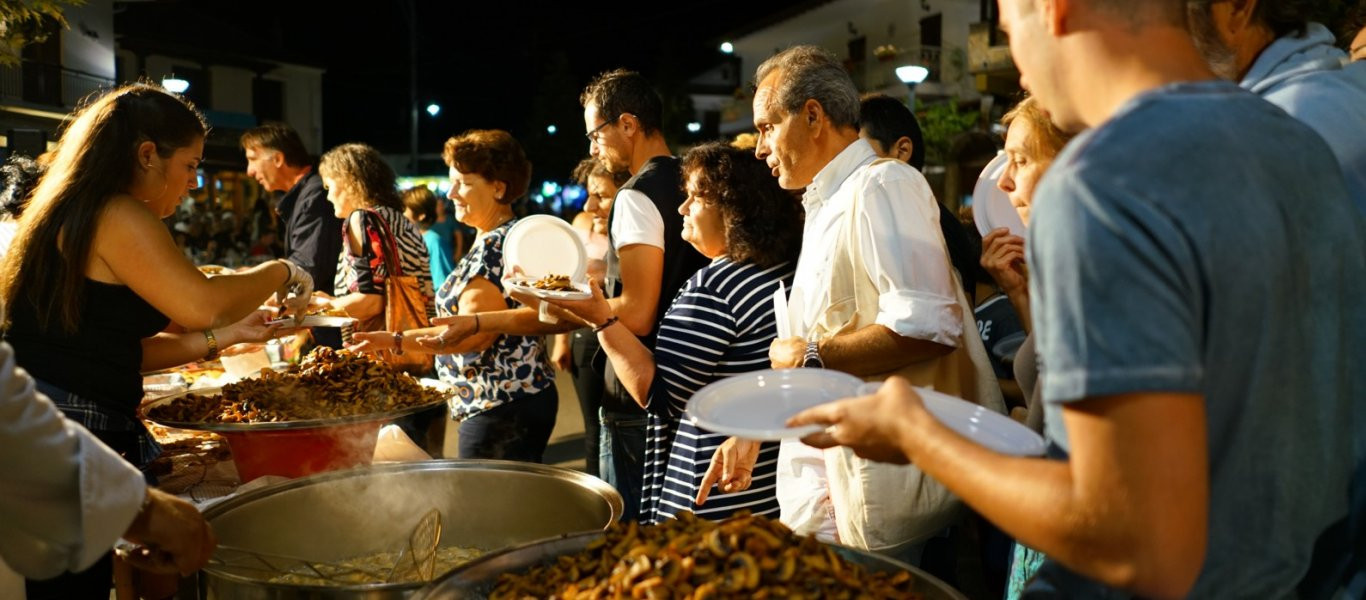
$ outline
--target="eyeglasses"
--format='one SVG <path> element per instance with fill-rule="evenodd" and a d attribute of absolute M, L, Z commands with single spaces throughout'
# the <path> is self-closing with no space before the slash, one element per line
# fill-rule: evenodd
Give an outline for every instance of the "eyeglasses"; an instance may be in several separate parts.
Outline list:
<path fill-rule="evenodd" d="M 584 135 L 591 144 L 600 142 L 600 136 L 599 132 L 605 127 L 614 123 L 621 118 L 621 114 L 618 114 L 617 116 L 610 120 L 604 122 Z"/>

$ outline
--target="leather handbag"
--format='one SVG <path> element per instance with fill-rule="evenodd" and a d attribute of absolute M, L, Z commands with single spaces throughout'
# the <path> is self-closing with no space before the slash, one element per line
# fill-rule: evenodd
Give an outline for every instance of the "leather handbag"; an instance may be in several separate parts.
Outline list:
<path fill-rule="evenodd" d="M 385 304 L 383 330 L 396 332 L 429 327 L 430 323 L 426 307 L 433 300 L 423 291 L 419 277 L 404 274 L 392 231 L 384 217 L 377 211 L 366 209 L 367 213 L 377 219 L 387 272 L 385 280 Z M 415 376 L 427 375 L 433 370 L 434 355 L 424 352 L 406 352 L 399 354 L 386 350 L 377 355 L 397 370 L 405 371 Z"/>

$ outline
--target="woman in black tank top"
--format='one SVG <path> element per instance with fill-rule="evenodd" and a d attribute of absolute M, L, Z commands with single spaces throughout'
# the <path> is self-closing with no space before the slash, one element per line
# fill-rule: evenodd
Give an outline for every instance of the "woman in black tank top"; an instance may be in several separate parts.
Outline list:
<path fill-rule="evenodd" d="M 307 273 L 287 261 L 276 261 L 239 273 L 207 278 L 181 253 L 161 219 L 171 215 L 186 193 L 195 187 L 207 129 L 201 115 L 184 100 L 151 85 L 135 84 L 113 90 L 82 109 L 68 125 L 48 162 L 48 171 L 35 188 L 16 236 L 0 270 L 0 300 L 9 312 L 4 335 L 13 346 L 18 364 L 37 379 L 38 388 L 72 419 L 85 426 L 134 464 L 143 464 L 146 433 L 134 414 L 142 396 L 140 373 L 214 357 L 219 349 L 238 342 L 268 340 L 278 329 L 267 325 L 268 313 L 256 309 L 274 293 L 283 298 L 293 291 L 305 302 L 312 285 Z M 28 584 L 28 598 L 109 598 L 110 564 L 107 558 L 83 573 Z M 182 326 L 188 333 L 162 333 L 172 321 Z"/>

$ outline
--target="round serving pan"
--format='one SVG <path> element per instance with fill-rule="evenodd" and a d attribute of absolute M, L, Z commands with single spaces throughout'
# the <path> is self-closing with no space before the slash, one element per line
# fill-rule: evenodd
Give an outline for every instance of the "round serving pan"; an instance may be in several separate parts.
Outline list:
<path fill-rule="evenodd" d="M 443 404 L 447 400 L 440 400 L 420 405 L 382 412 L 314 419 L 273 422 L 238 423 L 223 423 L 198 421 L 190 422 L 157 419 L 150 416 L 150 411 L 154 408 L 169 404 L 187 396 L 208 396 L 222 394 L 222 388 L 203 388 L 176 393 L 146 401 L 140 408 L 142 418 L 167 427 L 182 429 L 208 431 L 220 433 L 317 429 L 345 425 L 381 421 L 385 422 L 432 408 Z M 451 388 L 446 384 L 433 379 L 421 379 L 420 384 L 448 392 Z"/>
<path fill-rule="evenodd" d="M 599 531 L 564 535 L 508 549 L 496 554 L 486 555 L 453 570 L 431 583 L 414 596 L 414 600 L 451 600 L 486 599 L 500 574 L 526 571 L 536 565 L 553 563 L 559 556 L 573 554 L 584 550 L 593 542 L 602 538 L 604 534 Z M 919 569 L 884 556 L 839 545 L 830 545 L 843 557 L 875 572 L 908 571 L 913 575 L 917 592 L 926 600 L 966 600 L 965 596 L 943 582 Z"/>
<path fill-rule="evenodd" d="M 443 518 L 442 546 L 475 547 L 491 551 L 567 533 L 603 530 L 621 516 L 623 505 L 620 495 L 602 480 L 575 471 L 527 463 L 485 460 L 447 460 L 383 465 L 314 475 L 247 492 L 209 507 L 204 513 L 222 544 L 252 551 L 322 561 L 333 561 L 373 553 L 398 551 L 406 542 L 411 526 L 429 509 L 438 508 Z M 386 600 L 411 597 L 422 584 L 375 584 L 334 587 L 275 584 L 243 573 L 210 566 L 199 574 L 201 597 L 223 600 L 364 599 Z"/>

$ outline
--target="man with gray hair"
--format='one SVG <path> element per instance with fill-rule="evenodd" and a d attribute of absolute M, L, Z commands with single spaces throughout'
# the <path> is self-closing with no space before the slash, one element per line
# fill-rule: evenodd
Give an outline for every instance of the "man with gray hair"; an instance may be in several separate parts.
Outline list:
<path fill-rule="evenodd" d="M 773 368 L 822 367 L 840 370 L 874 382 L 899 373 L 915 382 L 1003 411 L 1002 400 L 962 289 L 955 281 L 938 221 L 938 205 L 923 175 L 898 159 L 879 159 L 871 146 L 859 137 L 859 96 L 849 76 L 832 54 L 813 46 L 798 46 L 771 57 L 757 70 L 753 117 L 759 136 L 755 154 L 766 161 L 784 189 L 805 190 L 803 202 L 806 213 L 803 242 L 790 299 L 796 336 L 774 340 L 769 353 Z M 790 440 L 781 447 L 778 490 L 783 522 L 800 532 L 917 561 L 919 543 L 942 530 L 959 515 L 959 501 L 913 466 L 875 465 L 840 449 L 820 451 Z"/>
<path fill-rule="evenodd" d="M 1334 46 L 1335 38 L 1326 26 L 1309 20 L 1305 0 L 1187 0 L 1188 24 L 1197 47 L 1215 73 L 1268 100 L 1313 129 L 1327 141 L 1343 171 L 1353 203 L 1361 214 L 1366 214 L 1366 63 L 1350 63 L 1346 53 Z"/>

